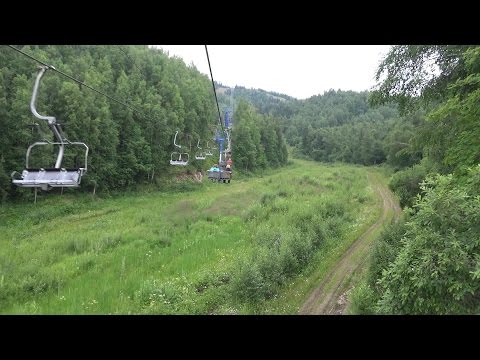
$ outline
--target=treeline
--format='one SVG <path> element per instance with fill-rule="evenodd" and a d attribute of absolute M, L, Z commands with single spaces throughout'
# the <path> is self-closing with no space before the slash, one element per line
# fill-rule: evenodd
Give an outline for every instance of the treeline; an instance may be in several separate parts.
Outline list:
<path fill-rule="evenodd" d="M 217 83 L 219 103 L 222 109 L 235 108 L 243 98 L 253 105 L 257 112 L 266 116 L 273 116 L 278 122 L 288 144 L 294 147 L 296 151 L 316 161 L 329 162 L 341 161 L 341 162 L 370 165 L 386 162 L 397 170 L 410 166 L 418 162 L 422 156 L 422 149 L 410 142 L 420 123 L 425 121 L 424 111 L 419 110 L 413 113 L 400 115 L 395 104 L 389 103 L 376 107 L 369 105 L 369 92 L 340 91 L 330 90 L 321 95 L 317 95 L 305 100 L 298 100 L 287 95 L 256 89 L 249 89 L 239 86 L 229 88 Z"/>
<path fill-rule="evenodd" d="M 252 171 L 268 167 L 275 168 L 286 164 L 288 159 L 287 147 L 277 119 L 270 115 L 263 115 L 257 112 L 253 106 L 244 100 L 240 100 L 234 114 L 234 129 L 232 139 L 232 146 L 235 151 L 235 165 L 237 169 L 241 169 L 245 171 Z"/>
<path fill-rule="evenodd" d="M 61 124 L 68 140 L 85 142 L 90 148 L 87 173 L 82 181 L 82 190 L 91 190 L 94 186 L 98 191 L 121 190 L 142 183 L 157 182 L 174 171 L 169 163 L 171 153 L 175 150 L 173 139 L 175 132 L 179 131 L 178 143 L 194 152 L 199 138 L 205 147 L 207 139 L 214 145 L 213 136 L 218 120 L 211 83 L 208 77 L 176 57 L 171 58 L 161 50 L 142 46 L 74 46 L 65 45 L 61 46 L 17 46 L 27 53 L 139 110 L 135 111 L 83 87 L 51 70 L 45 74 L 40 85 L 37 106 L 38 113 L 56 117 Z M 0 153 L 0 201 L 20 195 L 26 191 L 11 185 L 10 175 L 12 171 L 21 172 L 25 166 L 25 155 L 27 147 L 34 142 L 42 139 L 53 140 L 53 135 L 45 122 L 34 118 L 29 108 L 35 76 L 37 72 L 37 63 L 3 45 L 0 49 Z M 55 150 L 48 146 L 33 148 L 30 167 L 54 167 Z M 82 165 L 82 152 L 73 148 L 66 150 L 63 165 L 68 168 Z M 238 152 L 234 149 L 234 160 L 238 155 L 244 167 L 253 169 L 257 165 L 244 162 L 252 157 L 241 154 L 242 146 L 239 142 Z M 193 161 L 191 166 L 199 168 L 211 165 Z M 268 145 L 265 139 L 264 145 L 266 153 Z"/>
<path fill-rule="evenodd" d="M 63 126 L 65 134 L 70 141 L 82 141 L 90 147 L 89 168 L 82 188 L 89 188 L 96 184 L 98 189 L 119 189 L 154 179 L 168 170 L 170 154 L 173 149 L 173 135 L 176 131 L 205 139 L 209 135 L 209 126 L 215 125 L 214 100 L 208 78 L 192 68 L 187 67 L 180 59 L 170 58 L 160 50 L 139 46 L 23 46 L 22 50 L 95 88 L 140 110 L 140 114 L 79 85 L 51 70 L 45 74 L 40 85 L 37 106 L 39 113 L 54 116 Z M 28 145 L 41 138 L 52 140 L 53 135 L 44 122 L 33 117 L 29 107 L 37 66 L 33 61 L 6 47 L 0 47 L 0 98 L 1 106 L 0 125 L 3 130 L 0 136 L 0 151 L 1 155 L 0 174 L 3 173 L 0 191 L 13 195 L 18 190 L 11 186 L 8 174 L 14 170 L 21 171 L 25 165 L 25 153 Z M 34 150 L 37 155 L 31 167 L 51 167 L 55 157 L 51 150 L 44 153 Z M 79 166 L 73 163 L 68 148 L 65 154 L 65 166 Z M 29 127 L 34 122 L 39 123 L 36 127 Z"/>
<path fill-rule="evenodd" d="M 271 115 L 277 118 L 289 118 L 296 113 L 297 109 L 298 100 L 287 95 L 260 89 L 248 89 L 238 85 L 233 88 L 223 87 L 219 95 L 219 103 L 226 107 L 231 106 L 231 101 L 233 98 L 234 106 L 242 99 L 252 104 L 258 112 L 264 115 Z"/>
<path fill-rule="evenodd" d="M 406 161 L 409 165 L 416 160 L 419 154 L 414 154 L 410 157 L 400 151 L 409 145 L 408 141 L 418 120 L 418 116 L 408 117 L 400 117 L 395 106 L 389 104 L 373 109 L 368 103 L 368 92 L 339 91 L 331 90 L 322 95 L 314 96 L 301 102 L 298 113 L 291 118 L 285 129 L 287 141 L 301 153 L 317 161 L 328 162 L 338 161 L 366 165 L 378 164 L 386 161 L 395 166 Z"/>
<path fill-rule="evenodd" d="M 411 114 L 419 109 L 426 111 L 426 120 L 417 124 L 407 152 L 421 151 L 422 156 L 417 163 L 394 174 L 390 186 L 400 197 L 402 206 L 406 208 L 405 217 L 400 223 L 390 226 L 384 233 L 374 249 L 366 283 L 354 293 L 353 307 L 355 312 L 366 314 L 478 314 L 480 310 L 480 191 L 480 125 L 478 120 L 480 113 L 480 47 L 476 46 L 394 46 L 382 62 L 377 73 L 377 79 L 382 78 L 370 99 L 373 106 L 393 101 L 398 104 L 402 113 Z M 427 70 L 434 63 L 438 74 L 434 76 Z"/>

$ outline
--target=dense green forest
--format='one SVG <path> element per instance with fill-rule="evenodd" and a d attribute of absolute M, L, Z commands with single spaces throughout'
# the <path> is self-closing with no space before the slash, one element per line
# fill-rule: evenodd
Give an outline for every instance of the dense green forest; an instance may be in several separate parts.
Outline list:
<path fill-rule="evenodd" d="M 330 90 L 321 95 L 317 95 L 305 100 L 298 100 L 283 94 L 256 89 L 246 89 L 242 87 L 226 88 L 220 84 L 219 101 L 223 109 L 236 108 L 239 101 L 246 100 L 262 115 L 271 116 L 277 120 L 288 144 L 296 149 L 297 154 L 317 161 L 328 162 L 338 161 L 357 164 L 372 165 L 386 162 L 397 170 L 417 163 L 422 157 L 422 150 L 411 141 L 418 125 L 424 120 L 424 114 L 421 110 L 400 116 L 396 104 L 390 103 L 373 108 L 368 102 L 369 92 L 340 91 Z"/>
<path fill-rule="evenodd" d="M 88 191 L 95 187 L 100 193 L 112 190 L 122 190 L 146 183 L 157 183 L 179 170 L 169 164 L 170 156 L 174 149 L 173 140 L 175 132 L 179 131 L 178 143 L 194 152 L 200 138 L 201 146 L 212 145 L 215 131 L 218 127 L 218 117 L 211 82 L 207 76 L 175 57 L 170 57 L 161 50 L 144 46 L 97 46 L 64 45 L 60 46 L 20 46 L 23 51 L 98 90 L 128 105 L 124 106 L 74 82 L 51 70 L 47 71 L 40 85 L 37 106 L 39 113 L 57 117 L 69 141 L 81 141 L 89 146 L 88 172 L 82 181 L 82 191 Z M 45 121 L 35 119 L 29 108 L 34 80 L 37 72 L 37 63 L 3 45 L 0 49 L 0 146 L 0 201 L 31 193 L 28 189 L 19 189 L 11 185 L 10 174 L 14 171 L 21 172 L 25 166 L 25 151 L 30 144 L 43 139 L 52 140 L 53 136 Z M 278 166 L 287 162 L 285 143 L 276 119 L 264 116 L 252 108 L 244 112 L 240 106 L 240 115 L 233 114 L 239 127 L 238 134 L 233 136 L 233 147 L 245 137 L 249 142 L 246 148 L 240 143 L 233 156 L 239 159 L 238 165 L 249 170 L 254 170 L 260 166 Z M 34 148 L 30 167 L 51 167 L 55 158 L 54 149 L 48 146 L 44 149 Z M 64 167 L 78 167 L 82 161 L 81 154 L 72 148 L 65 151 Z M 216 160 L 214 155 L 209 162 L 191 161 L 188 168 L 194 171 L 207 169 Z M 256 161 L 246 164 L 248 158 Z"/>
<path fill-rule="evenodd" d="M 426 113 L 426 119 L 417 123 L 411 143 L 413 148 L 420 149 L 423 155 L 419 163 L 398 172 L 392 178 L 390 185 L 399 196 L 406 209 L 403 221 L 388 228 L 374 249 L 366 282 L 356 290 L 354 304 L 357 313 L 410 314 L 477 314 L 480 310 L 480 211 L 480 129 L 479 125 L 480 77 L 480 46 L 418 46 L 394 46 L 382 62 L 377 73 L 377 79 L 382 78 L 370 99 L 373 106 L 393 101 L 398 104 L 402 113 L 411 114 L 423 109 Z M 434 65 L 437 69 L 437 76 L 426 70 Z"/>
<path fill-rule="evenodd" d="M 301 101 L 287 95 L 261 89 L 248 89 L 244 87 L 236 85 L 234 88 L 225 87 L 220 83 L 218 83 L 218 100 L 225 108 L 230 107 L 236 107 L 236 104 L 242 99 L 250 103 L 256 108 L 258 112 L 265 115 L 268 114 L 272 115 L 280 119 L 287 119 L 293 116 L 298 111 L 298 107 L 301 103 Z"/>
<path fill-rule="evenodd" d="M 412 161 L 399 151 L 406 147 L 411 135 L 416 118 L 400 117 L 395 106 L 387 105 L 373 109 L 368 104 L 368 92 L 357 93 L 352 91 L 337 91 L 331 90 L 320 96 L 314 96 L 306 100 L 300 110 L 292 119 L 286 130 L 286 137 L 290 144 L 296 146 L 301 153 L 318 161 L 330 162 L 339 161 L 366 165 L 379 164 L 387 160 L 393 165 L 404 162 Z"/>

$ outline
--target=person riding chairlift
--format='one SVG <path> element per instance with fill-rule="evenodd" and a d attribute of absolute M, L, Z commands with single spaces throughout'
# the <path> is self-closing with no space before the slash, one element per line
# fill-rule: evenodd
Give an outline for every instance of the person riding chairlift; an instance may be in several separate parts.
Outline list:
<path fill-rule="evenodd" d="M 227 171 L 231 172 L 232 171 L 231 168 L 233 162 L 232 162 L 231 158 L 229 158 L 226 163 L 227 163 L 226 167 L 226 171 Z"/>

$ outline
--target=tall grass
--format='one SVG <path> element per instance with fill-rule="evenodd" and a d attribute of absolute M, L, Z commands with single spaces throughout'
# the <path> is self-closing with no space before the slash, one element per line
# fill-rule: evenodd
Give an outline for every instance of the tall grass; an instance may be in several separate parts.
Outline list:
<path fill-rule="evenodd" d="M 140 193 L 102 199 L 76 196 L 44 196 L 35 204 L 19 204 L 0 207 L 0 314 L 164 314 L 259 313 L 270 312 L 268 307 L 279 295 L 288 296 L 288 287 L 345 245 L 352 231 L 370 219 L 368 215 L 376 205 L 366 178 L 367 168 L 342 165 L 324 166 L 310 162 L 297 160 L 286 168 L 268 171 L 255 178 L 242 178 L 229 184 L 201 183 L 170 184 L 168 191 Z"/>

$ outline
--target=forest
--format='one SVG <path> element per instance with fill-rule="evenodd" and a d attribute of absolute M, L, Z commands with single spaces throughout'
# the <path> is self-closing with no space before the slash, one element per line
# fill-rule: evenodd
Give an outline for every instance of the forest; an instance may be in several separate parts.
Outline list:
<path fill-rule="evenodd" d="M 208 312 L 208 301 L 214 298 L 217 309 L 223 298 L 233 308 L 240 301 L 246 314 L 260 310 L 262 301 L 273 301 L 294 275 L 300 278 L 312 267 L 312 259 L 330 259 L 331 254 L 319 243 L 330 236 L 346 246 L 347 227 L 359 221 L 355 211 L 374 207 L 363 169 L 388 173 L 388 186 L 398 198 L 403 211 L 401 218 L 385 227 L 372 246 L 366 267 L 350 294 L 350 312 L 354 314 L 478 314 L 480 310 L 480 79 L 480 45 L 394 45 L 382 60 L 376 72 L 376 85 L 373 90 L 360 92 L 332 89 L 304 100 L 261 89 L 250 89 L 237 85 L 231 88 L 215 81 L 221 119 L 227 111 L 232 111 L 232 141 L 234 169 L 244 181 L 261 181 L 265 169 L 275 172 L 276 193 L 268 193 L 268 180 L 261 182 L 263 195 L 246 192 L 246 197 L 260 197 L 251 207 L 237 199 L 238 207 L 247 206 L 239 218 L 259 228 L 248 230 L 249 237 L 260 244 L 260 256 L 249 250 L 228 276 L 228 286 L 217 279 L 228 291 L 211 290 L 212 297 L 198 310 L 190 293 L 177 301 L 183 312 Z M 211 79 L 181 59 L 149 46 L 99 45 L 14 46 L 124 103 L 115 102 L 48 69 L 40 86 L 37 106 L 39 113 L 56 116 L 69 140 L 86 142 L 90 149 L 87 172 L 77 193 L 86 195 L 94 190 L 99 198 L 149 187 L 161 190 L 168 180 L 183 172 L 206 171 L 216 160 L 215 156 L 204 161 L 193 160 L 183 169 L 169 165 L 176 131 L 180 134 L 177 142 L 194 152 L 197 144 L 213 144 L 219 121 Z M 36 121 L 30 110 L 33 83 L 38 70 L 35 62 L 3 45 L 0 50 L 0 206 L 7 220 L 8 208 L 31 203 L 32 191 L 12 185 L 10 174 L 25 168 L 25 152 L 29 145 L 44 138 L 52 140 L 52 134 L 46 123 Z M 292 232 L 282 244 L 282 236 L 269 225 L 261 225 L 261 219 L 278 227 L 284 221 L 306 234 L 307 242 L 303 242 Z M 34 166 L 52 166 L 54 155 L 52 146 L 31 155 Z M 335 168 L 328 168 L 328 177 L 322 177 L 320 168 L 316 168 L 314 179 L 308 175 L 308 166 L 302 161 L 312 161 L 323 166 L 350 166 L 343 175 Z M 304 201 L 315 196 L 318 216 L 286 201 L 293 194 Z M 347 179 L 325 206 L 317 188 L 326 191 L 326 182 L 333 189 L 334 177 Z M 301 161 L 302 178 L 296 194 L 294 182 L 282 183 L 281 172 L 295 178 L 292 160 Z M 81 152 L 65 152 L 65 163 L 76 167 L 82 161 Z M 28 290 L 11 287 L 11 292 L 2 299 L 13 305 L 17 291 L 29 301 Z M 2 274 L 12 267 L 4 255 L 0 269 Z M 316 219 L 320 228 L 308 224 L 306 219 Z M 238 240 L 246 230 L 238 225 Z M 176 311 L 155 308 L 159 313 Z M 250 249 L 253 241 L 240 245 Z M 5 233 L 15 233 L 14 228 L 6 228 Z M 205 201 L 197 207 L 209 209 Z M 151 282 L 151 294 L 158 288 Z M 351 199 L 339 194 L 349 192 Z M 303 192 L 306 183 L 310 193 Z M 266 207 L 271 215 L 265 216 Z"/>
<path fill-rule="evenodd" d="M 201 148 L 214 147 L 215 132 L 220 126 L 210 79 L 193 67 L 188 67 L 181 58 L 170 57 L 159 49 L 142 46 L 21 46 L 21 50 L 121 102 L 116 102 L 48 69 L 40 85 L 37 106 L 38 113 L 56 117 L 68 139 L 85 143 L 89 147 L 88 172 L 84 175 L 82 191 L 96 190 L 98 194 L 135 188 L 144 184 L 159 184 L 177 171 L 170 166 L 171 153 L 175 150 L 174 135 L 178 131 L 177 143 L 191 151 L 195 151 L 198 144 Z M 38 71 L 36 62 L 3 45 L 0 49 L 0 126 L 3 130 L 0 139 L 0 201 L 27 196 L 31 193 L 11 185 L 10 174 L 14 171 L 21 172 L 25 165 L 25 154 L 29 145 L 42 139 L 53 141 L 53 134 L 45 122 L 34 118 L 29 108 L 34 80 Z M 235 116 L 237 129 L 232 138 L 233 147 L 238 142 L 236 165 L 248 171 L 261 167 L 277 167 L 287 162 L 286 145 L 279 127 L 279 122 L 274 116 L 264 116 L 246 103 L 238 106 Z M 43 149 L 32 151 L 30 167 L 48 168 L 53 166 L 56 148 L 47 146 Z M 65 151 L 64 167 L 77 167 L 83 162 L 82 153 L 73 148 Z M 192 160 L 187 168 L 191 171 L 208 169 L 216 160 L 212 157 L 208 163 Z"/>

